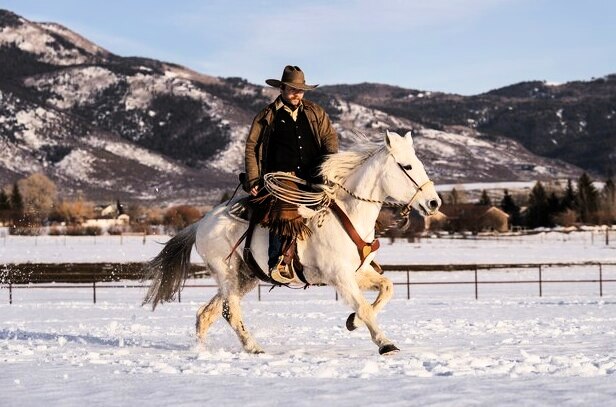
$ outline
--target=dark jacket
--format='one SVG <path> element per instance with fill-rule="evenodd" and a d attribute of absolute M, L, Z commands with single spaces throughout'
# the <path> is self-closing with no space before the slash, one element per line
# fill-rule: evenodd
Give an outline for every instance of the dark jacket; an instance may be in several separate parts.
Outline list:
<path fill-rule="evenodd" d="M 272 123 L 276 113 L 275 102 L 273 102 L 256 115 L 254 119 L 246 141 L 245 156 L 245 166 L 247 177 L 247 182 L 244 188 L 248 190 L 256 185 L 264 175 L 263 171 L 266 167 L 267 158 L 265 154 L 272 129 Z M 307 100 L 302 100 L 303 108 L 318 147 L 323 155 L 335 153 L 338 151 L 338 138 L 328 116 L 322 107 L 316 104 Z"/>

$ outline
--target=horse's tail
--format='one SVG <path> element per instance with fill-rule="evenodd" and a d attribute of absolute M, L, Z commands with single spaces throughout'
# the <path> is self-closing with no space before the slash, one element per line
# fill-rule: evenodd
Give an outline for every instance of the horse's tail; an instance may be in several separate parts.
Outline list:
<path fill-rule="evenodd" d="M 142 304 L 152 303 L 152 309 L 154 310 L 158 303 L 173 301 L 176 295 L 180 290 L 188 274 L 190 267 L 190 259 L 192 248 L 196 240 L 196 232 L 200 222 L 196 222 L 181 231 L 167 242 L 161 252 L 145 266 L 142 280 L 151 280 L 151 284 L 145 297 Z"/>

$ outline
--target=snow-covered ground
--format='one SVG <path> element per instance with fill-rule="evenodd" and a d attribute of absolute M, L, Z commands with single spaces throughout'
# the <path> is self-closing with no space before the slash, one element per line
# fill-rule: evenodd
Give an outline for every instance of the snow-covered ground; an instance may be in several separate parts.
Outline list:
<path fill-rule="evenodd" d="M 616 283 L 605 283 L 602 298 L 595 283 L 545 285 L 541 298 L 535 284 L 481 286 L 479 300 L 475 300 L 471 285 L 412 286 L 410 300 L 406 298 L 406 287 L 397 285 L 395 297 L 378 317 L 382 328 L 402 351 L 390 357 L 380 357 L 365 328 L 349 333 L 343 325 L 350 311 L 328 287 L 313 287 L 306 290 L 261 290 L 261 302 L 253 291 L 243 301 L 245 323 L 268 353 L 260 356 L 244 354 L 233 332 L 222 319 L 213 324 L 205 347 L 196 346 L 193 321 L 197 308 L 214 294 L 214 288 L 184 288 L 182 302 L 165 304 L 153 312 L 139 305 L 145 288 L 97 288 L 97 303 L 93 305 L 91 287 L 80 289 L 14 289 L 14 303 L 9 306 L 7 290 L 0 290 L 0 406 L 75 405 L 307 405 L 615 405 L 616 391 Z M 565 235 L 548 233 L 529 237 L 488 240 L 425 239 L 418 243 L 383 243 L 380 259 L 383 264 L 564 261 L 616 261 L 616 243 L 608 245 L 587 233 Z M 150 258 L 161 247 L 148 235 L 145 245 L 142 238 L 101 238 L 68 239 L 56 238 L 15 238 L 0 239 L 0 263 L 20 261 L 132 261 Z M 547 270 L 547 278 L 592 278 L 597 272 L 593 267 Z M 412 278 L 448 281 L 471 279 L 468 272 L 412 274 Z M 522 278 L 532 270 L 483 272 L 479 278 Z M 616 265 L 604 268 L 604 278 L 616 279 Z M 396 281 L 405 281 L 405 273 L 387 273 Z M 210 280 L 194 280 L 188 284 L 210 284 Z"/>

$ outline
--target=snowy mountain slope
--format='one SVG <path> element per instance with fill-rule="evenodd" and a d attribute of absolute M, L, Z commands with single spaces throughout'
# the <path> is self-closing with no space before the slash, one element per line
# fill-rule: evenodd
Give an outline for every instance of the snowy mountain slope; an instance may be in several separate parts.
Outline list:
<path fill-rule="evenodd" d="M 3 12 L 0 16 L 0 46 L 13 46 L 18 49 L 33 56 L 39 61 L 47 64 L 64 66 L 100 62 L 112 54 L 101 48 L 61 25 L 50 23 L 34 24 L 23 18 L 11 13 Z"/>
<path fill-rule="evenodd" d="M 523 82 L 478 95 L 468 96 L 405 89 L 393 86 L 377 84 L 367 84 L 326 86 L 322 90 L 328 93 L 352 102 L 379 109 L 389 114 L 415 121 L 427 127 L 444 130 L 448 128 L 461 126 L 473 129 L 492 137 L 505 137 L 515 140 L 535 155 L 559 159 L 581 167 L 590 172 L 608 174 L 616 170 L 616 75 L 612 74 L 586 81 L 575 81 L 557 85 L 539 81 Z"/>
<path fill-rule="evenodd" d="M 216 201 L 220 194 L 211 190 L 229 190 L 235 186 L 237 173 L 243 168 L 244 143 L 250 124 L 256 112 L 276 97 L 276 89 L 251 84 L 241 78 L 217 78 L 195 72 L 174 64 L 142 58 L 123 58 L 112 54 L 64 27 L 51 23 L 34 23 L 0 9 L 0 55 L 7 63 L 0 67 L 0 144 L 7 153 L 0 158 L 0 172 L 2 185 L 36 171 L 43 171 L 59 183 L 62 191 L 79 191 L 100 196 L 121 194 L 124 199 L 153 199 L 166 200 L 187 197 Z M 484 135 L 471 126 L 448 126 L 437 131 L 420 122 L 378 107 L 374 101 L 387 96 L 387 92 L 377 91 L 360 99 L 327 90 L 310 92 L 307 97 L 325 106 L 341 138 L 341 148 L 348 148 L 352 143 L 351 132 L 360 131 L 373 138 L 381 138 L 386 129 L 402 132 L 412 129 L 417 131 L 416 143 L 418 153 L 437 182 L 508 181 L 579 176 L 580 170 L 573 166 L 535 156 L 511 139 Z M 407 91 L 416 98 L 431 96 L 420 92 Z"/>
<path fill-rule="evenodd" d="M 0 130 L 11 137 L 0 137 L 0 168 L 3 181 L 36 172 L 43 172 L 53 177 L 62 187 L 64 193 L 86 192 L 92 198 L 104 199 L 110 196 L 128 200 L 172 199 L 191 196 L 197 201 L 209 190 L 219 188 L 217 184 L 211 181 L 212 173 L 206 169 L 197 171 L 169 158 L 138 146 L 113 134 L 90 128 L 64 113 L 32 104 L 0 91 Z"/>

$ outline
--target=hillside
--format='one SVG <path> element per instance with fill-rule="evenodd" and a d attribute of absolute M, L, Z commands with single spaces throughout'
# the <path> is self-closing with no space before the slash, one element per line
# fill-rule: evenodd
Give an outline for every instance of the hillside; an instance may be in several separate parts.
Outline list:
<path fill-rule="evenodd" d="M 0 10 L 0 131 L 0 147 L 4 153 L 0 158 L 0 184 L 4 185 L 36 171 L 42 171 L 56 181 L 65 194 L 83 193 L 97 199 L 116 198 L 139 201 L 216 202 L 223 193 L 235 187 L 237 173 L 243 168 L 243 144 L 253 116 L 278 94 L 273 88 L 251 84 L 240 78 L 222 78 L 205 75 L 172 63 L 137 57 L 124 58 L 100 47 L 67 28 L 56 24 L 31 22 L 8 11 Z M 375 84 L 327 86 L 307 94 L 307 98 L 317 101 L 325 107 L 340 135 L 342 148 L 349 148 L 351 131 L 362 131 L 370 137 L 381 138 L 386 129 L 402 131 L 415 128 L 418 154 L 437 183 L 453 183 L 487 181 L 515 181 L 575 177 L 584 169 L 600 172 L 605 165 L 600 162 L 582 157 L 613 155 L 612 131 L 601 113 L 587 115 L 583 132 L 573 132 L 572 109 L 580 100 L 607 101 L 602 111 L 611 112 L 613 78 L 609 77 L 588 90 L 583 83 L 566 84 L 576 92 L 550 99 L 526 96 L 519 85 L 472 97 L 425 92 Z M 531 127 L 526 117 L 559 116 L 555 113 L 532 110 L 533 103 L 547 101 L 564 119 L 567 131 L 551 135 L 561 149 L 539 141 L 536 128 L 549 128 L 547 122 Z M 572 154 L 570 137 L 575 134 L 578 143 L 586 148 L 583 154 Z M 596 151 L 601 141 L 605 144 L 601 153 Z"/>

